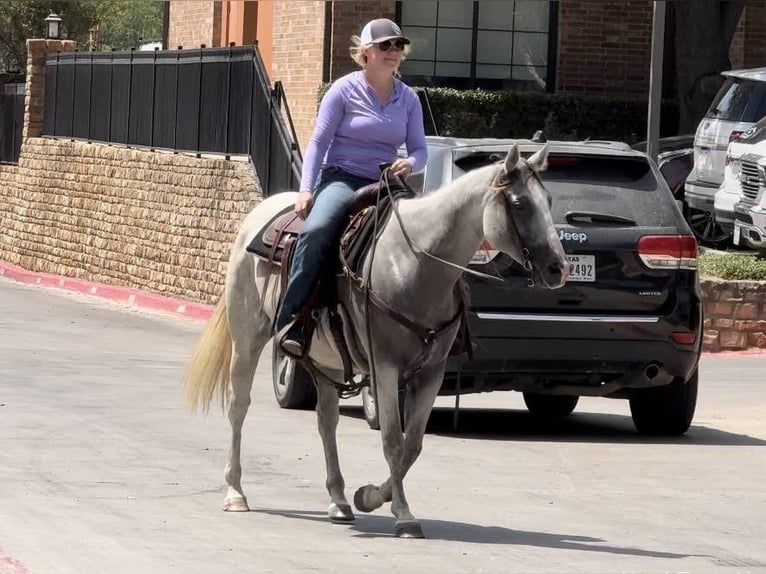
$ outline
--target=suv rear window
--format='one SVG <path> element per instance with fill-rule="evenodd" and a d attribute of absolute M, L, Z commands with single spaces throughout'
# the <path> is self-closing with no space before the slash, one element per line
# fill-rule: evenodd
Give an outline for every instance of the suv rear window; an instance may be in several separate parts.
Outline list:
<path fill-rule="evenodd" d="M 566 213 L 574 211 L 586 211 L 630 218 L 640 226 L 675 226 L 676 222 L 670 194 L 657 193 L 659 184 L 647 161 L 641 158 L 570 154 L 562 155 L 551 153 L 548 157 L 548 168 L 540 174 L 542 181 L 553 197 L 552 213 L 556 223 L 566 223 Z M 466 172 L 497 160 L 503 156 L 494 153 L 478 152 L 455 160 L 455 165 Z"/>
<path fill-rule="evenodd" d="M 556 223 L 566 223 L 566 212 L 583 211 L 614 215 L 631 219 L 639 226 L 674 226 L 676 222 L 671 203 L 666 194 L 657 193 L 658 182 L 647 161 L 640 158 L 628 158 L 609 156 L 552 156 L 548 159 L 548 169 L 541 174 L 542 181 L 553 197 L 552 213 Z"/>
<path fill-rule="evenodd" d="M 755 122 L 766 116 L 766 82 L 760 82 L 728 77 L 720 88 L 707 113 L 707 118 L 739 122 Z"/>

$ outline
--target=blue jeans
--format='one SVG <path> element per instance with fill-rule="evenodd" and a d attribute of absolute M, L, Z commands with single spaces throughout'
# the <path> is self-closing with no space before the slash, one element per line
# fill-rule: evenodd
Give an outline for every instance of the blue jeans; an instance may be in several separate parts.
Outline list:
<path fill-rule="evenodd" d="M 351 198 L 354 191 L 375 181 L 366 178 L 353 175 L 336 168 L 328 168 L 322 171 L 314 198 L 314 202 L 296 243 L 290 276 L 274 328 L 279 331 L 291 321 L 294 315 L 298 313 L 309 298 L 317 280 L 322 266 L 326 261 L 329 249 L 339 237 L 348 218 Z"/>

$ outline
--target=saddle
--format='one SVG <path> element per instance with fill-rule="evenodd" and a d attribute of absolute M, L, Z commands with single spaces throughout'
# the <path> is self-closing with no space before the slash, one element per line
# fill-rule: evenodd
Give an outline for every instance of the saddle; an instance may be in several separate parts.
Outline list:
<path fill-rule="evenodd" d="M 375 218 L 371 217 L 378 211 L 378 227 L 381 228 L 390 214 L 391 199 L 409 198 L 417 195 L 400 177 L 391 177 L 389 181 L 390 195 L 378 182 L 362 187 L 353 194 L 349 211 L 349 218 L 335 248 L 344 249 L 343 258 L 353 264 L 352 270 L 356 270 L 359 262 L 369 246 Z M 286 249 L 289 251 L 291 242 L 295 241 L 303 228 L 304 222 L 293 211 L 292 206 L 288 206 L 269 221 L 262 231 L 252 239 L 246 250 L 266 261 L 282 266 Z M 332 268 L 337 269 L 342 259 L 337 257 Z"/>

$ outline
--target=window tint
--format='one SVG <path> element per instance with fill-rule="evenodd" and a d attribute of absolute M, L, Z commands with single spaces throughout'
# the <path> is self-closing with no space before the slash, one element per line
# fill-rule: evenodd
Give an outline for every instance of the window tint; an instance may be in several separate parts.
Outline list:
<path fill-rule="evenodd" d="M 564 155 L 550 154 L 548 158 L 548 169 L 540 174 L 542 181 L 553 197 L 552 212 L 556 223 L 566 223 L 565 214 L 571 211 L 588 211 L 616 215 L 633 219 L 638 225 L 657 226 L 674 226 L 676 222 L 671 197 L 667 194 L 658 192 L 658 182 L 647 161 L 641 158 L 625 158 L 610 156 L 576 155 Z M 455 159 L 455 165 L 463 171 L 469 171 L 500 160 L 505 155 L 500 152 L 478 152 Z"/>
<path fill-rule="evenodd" d="M 766 83 L 732 78 L 727 78 L 714 99 L 707 113 L 707 118 L 729 121 L 755 122 L 766 116 Z"/>
<path fill-rule="evenodd" d="M 548 169 L 541 174 L 542 181 L 553 197 L 552 213 L 556 223 L 566 223 L 565 214 L 572 211 L 587 211 L 615 215 L 632 219 L 640 226 L 674 226 L 675 220 L 671 199 L 666 194 L 658 192 L 658 183 L 648 163 L 641 158 L 621 158 L 601 156 L 551 156 L 549 160 Z"/>

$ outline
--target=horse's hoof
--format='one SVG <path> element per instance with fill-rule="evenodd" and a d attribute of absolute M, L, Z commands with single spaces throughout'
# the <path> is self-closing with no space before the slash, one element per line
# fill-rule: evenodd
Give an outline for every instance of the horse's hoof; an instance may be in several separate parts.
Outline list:
<path fill-rule="evenodd" d="M 328 517 L 331 523 L 349 523 L 354 521 L 355 517 L 349 504 L 341 504 L 331 503 L 328 509 Z"/>
<path fill-rule="evenodd" d="M 223 511 L 236 512 L 247 512 L 250 510 L 248 505 L 246 499 L 241 497 L 233 497 L 225 499 L 223 506 Z"/>
<path fill-rule="evenodd" d="M 425 538 L 422 528 L 419 522 L 415 521 L 397 521 L 395 525 L 395 535 L 399 538 Z"/>
<path fill-rule="evenodd" d="M 370 496 L 377 491 L 377 487 L 369 483 L 368 485 L 361 487 L 355 492 L 354 499 L 354 505 L 359 511 L 367 513 L 371 512 L 379 508 L 379 506 L 375 506 L 369 502 Z"/>

